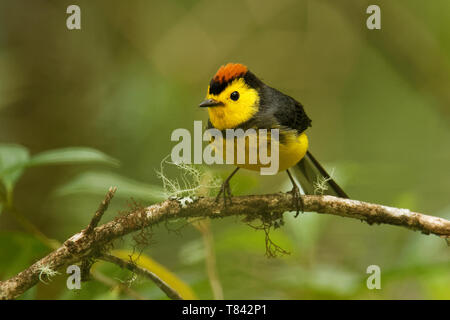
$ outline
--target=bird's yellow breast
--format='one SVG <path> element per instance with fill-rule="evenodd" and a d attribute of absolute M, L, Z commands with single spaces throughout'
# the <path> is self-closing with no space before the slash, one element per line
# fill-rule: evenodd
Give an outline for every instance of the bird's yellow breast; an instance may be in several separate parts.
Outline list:
<path fill-rule="evenodd" d="M 298 135 L 293 132 L 283 132 L 283 139 L 279 144 L 279 165 L 278 172 L 283 171 L 297 164 L 306 154 L 308 147 L 308 139 L 305 133 Z M 270 134 L 267 135 L 267 141 L 260 141 L 260 136 L 257 135 L 256 139 L 257 143 L 250 143 L 251 139 L 246 139 L 245 144 L 245 162 L 240 164 L 237 160 L 238 153 L 243 151 L 238 149 L 238 144 L 235 137 L 234 142 L 234 157 L 233 162 L 236 166 L 250 170 L 258 171 L 263 167 L 268 167 L 271 165 L 261 163 L 259 150 L 260 146 L 264 146 L 267 145 L 267 153 L 268 157 L 272 157 L 271 150 L 271 141 Z M 216 148 L 215 150 L 221 154 L 226 163 L 231 163 L 226 158 L 226 151 L 227 139 L 225 138 L 220 141 L 216 141 L 213 143 L 220 142 L 222 146 L 222 150 Z M 250 163 L 249 156 L 251 152 L 255 152 L 257 159 L 256 163 Z"/>
<path fill-rule="evenodd" d="M 308 139 L 306 133 L 299 134 L 301 135 L 292 134 L 288 135 L 286 143 L 280 143 L 279 150 L 280 164 L 279 171 L 283 171 L 297 164 L 306 154 L 308 147 Z"/>

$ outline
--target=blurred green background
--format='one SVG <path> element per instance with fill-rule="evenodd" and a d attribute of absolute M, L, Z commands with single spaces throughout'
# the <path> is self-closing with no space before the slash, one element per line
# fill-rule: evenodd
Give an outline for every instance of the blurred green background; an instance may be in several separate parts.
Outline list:
<path fill-rule="evenodd" d="M 63 157 L 54 164 L 27 168 L 15 185 L 11 208 L 5 208 L 5 187 L 0 192 L 4 210 L 0 216 L 0 280 L 8 279 L 51 250 L 39 234 L 61 242 L 86 226 L 110 185 L 118 185 L 119 191 L 103 220 L 108 221 L 127 208 L 131 197 L 146 205 L 159 201 L 162 183 L 154 172 L 175 144 L 169 137 L 174 128 L 193 129 L 193 120 L 207 120 L 206 112 L 197 107 L 206 94 L 207 85 L 219 66 L 228 62 L 242 62 L 266 82 L 302 102 L 314 125 L 308 130 L 312 152 L 335 176 L 352 198 L 399 207 L 450 219 L 450 25 L 448 0 L 422 1 L 417 0 L 387 1 L 335 0 L 229 1 L 48 1 L 0 0 L 0 139 L 6 159 L 13 144 L 25 147 L 31 155 L 55 149 L 77 146 L 96 149 L 120 161 L 118 168 L 104 154 L 91 154 L 78 161 Z M 353 220 L 307 212 L 296 219 L 286 213 L 285 225 L 271 233 L 272 239 L 291 254 L 270 259 L 265 256 L 264 232 L 252 229 L 237 218 L 212 220 L 209 233 L 176 221 L 170 233 L 164 225 L 153 228 L 151 242 L 142 250 L 150 265 L 158 265 L 162 277 L 173 277 L 173 283 L 187 297 L 210 299 L 224 297 L 230 299 L 450 299 L 450 249 L 442 239 L 392 226 L 372 226 Z M 66 289 L 66 274 L 57 275 L 49 284 L 40 283 L 22 297 L 29 299 L 166 299 L 158 287 L 144 279 L 129 281 L 133 275 L 103 262 L 94 269 L 102 275 L 84 284 L 79 292 Z M 242 170 L 231 182 L 235 194 L 267 193 L 290 190 L 286 174 L 269 177 Z M 366 268 L 374 263 L 382 269 L 381 291 L 366 289 Z M 80 5 L 82 30 L 66 30 L 66 7 L 71 4 Z M 366 7 L 371 4 L 380 5 L 382 30 L 366 29 Z M 214 291 L 211 287 L 205 261 L 213 259 L 207 243 L 215 245 Z M 132 250 L 135 241 L 131 235 L 115 243 L 115 249 Z M 217 166 L 205 169 L 225 177 L 233 168 Z M 36 227 L 24 228 L 24 219 Z"/>

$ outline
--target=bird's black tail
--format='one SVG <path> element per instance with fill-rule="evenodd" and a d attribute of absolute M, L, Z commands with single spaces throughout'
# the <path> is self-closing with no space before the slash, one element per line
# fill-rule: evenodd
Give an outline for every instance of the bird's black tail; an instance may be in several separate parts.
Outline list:
<path fill-rule="evenodd" d="M 300 184 L 304 192 L 309 195 L 319 194 L 323 194 L 337 196 L 343 198 L 349 198 L 347 194 L 342 189 L 331 177 L 309 151 L 308 151 L 304 158 L 295 166 L 293 168 L 294 176 Z"/>

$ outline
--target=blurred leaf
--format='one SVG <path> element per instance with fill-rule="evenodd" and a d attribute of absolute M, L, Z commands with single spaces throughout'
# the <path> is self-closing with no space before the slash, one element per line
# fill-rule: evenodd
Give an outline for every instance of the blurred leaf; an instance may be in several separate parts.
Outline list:
<path fill-rule="evenodd" d="M 133 261 L 139 266 L 148 270 L 154 273 L 181 295 L 183 299 L 187 299 L 191 300 L 197 298 L 195 294 L 189 286 L 182 280 L 162 265 L 155 261 L 151 258 L 143 253 L 139 255 L 129 250 L 113 250 L 112 253 L 114 255 L 125 260 L 129 261 L 131 256 Z"/>
<path fill-rule="evenodd" d="M 0 234 L 0 279 L 6 279 L 12 276 L 26 268 L 38 258 L 39 258 L 49 251 L 47 247 L 34 237 L 23 233 L 2 231 Z"/>
<path fill-rule="evenodd" d="M 205 260 L 205 250 L 203 240 L 200 238 L 187 242 L 185 242 L 182 246 L 179 253 L 180 257 L 180 259 L 184 264 L 189 265 L 195 264 L 201 262 Z"/>
<path fill-rule="evenodd" d="M 112 290 L 108 290 L 100 294 L 95 297 L 95 300 L 118 300 L 120 297 L 120 291 L 118 287 L 114 287 Z"/>
<path fill-rule="evenodd" d="M 442 269 L 440 273 L 438 272 L 433 273 L 428 277 L 421 279 L 421 283 L 423 287 L 427 290 L 429 295 L 431 299 L 444 300 L 450 300 L 450 289 L 449 291 L 450 283 L 450 274 L 448 273 L 448 269 Z"/>
<path fill-rule="evenodd" d="M 46 165 L 69 164 L 92 163 L 106 164 L 108 165 L 119 166 L 120 162 L 117 160 L 107 155 L 100 151 L 94 149 L 81 147 L 69 147 L 71 148 L 56 149 L 43 152 L 36 155 L 32 156 L 27 166 L 41 166 Z"/>
<path fill-rule="evenodd" d="M 29 154 L 28 150 L 24 147 L 20 145 L 12 144 L 0 144 L 0 180 L 4 185 L 6 189 L 8 198 L 11 194 L 14 186 L 17 181 L 21 176 L 23 172 L 24 167 L 29 159 Z"/>
<path fill-rule="evenodd" d="M 282 267 L 282 272 L 273 275 L 273 281 L 284 288 L 293 290 L 308 289 L 316 292 L 329 293 L 342 298 L 347 298 L 354 293 L 360 287 L 365 284 L 365 278 L 361 278 L 361 275 L 351 270 L 346 269 L 339 265 L 333 265 L 329 264 L 325 265 L 317 264 L 312 268 L 305 268 L 301 266 L 293 265 L 289 265 Z"/>
<path fill-rule="evenodd" d="M 110 186 L 118 186 L 118 191 L 116 195 L 124 198 L 128 198 L 132 197 L 138 199 L 156 201 L 161 201 L 165 199 L 165 196 L 162 187 L 143 183 L 112 173 L 106 172 L 99 172 L 93 171 L 80 174 L 66 184 L 56 189 L 55 194 L 57 196 L 62 196 L 73 195 L 83 193 L 99 195 L 103 196 Z"/>
<path fill-rule="evenodd" d="M 119 161 L 95 149 L 79 147 L 75 147 L 60 149 L 46 151 L 38 154 L 30 158 L 28 150 L 24 147 L 20 145 L 10 144 L 0 144 L 0 181 L 4 184 L 7 194 L 7 201 L 11 201 L 12 192 L 16 182 L 22 175 L 25 167 L 30 167 L 47 165 L 68 164 L 95 163 L 119 166 Z"/>

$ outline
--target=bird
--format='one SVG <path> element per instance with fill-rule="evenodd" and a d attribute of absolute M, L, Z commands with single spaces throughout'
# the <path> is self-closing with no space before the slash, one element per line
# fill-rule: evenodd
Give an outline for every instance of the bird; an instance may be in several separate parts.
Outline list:
<path fill-rule="evenodd" d="M 308 195 L 317 194 L 333 195 L 343 198 L 348 198 L 348 196 L 310 152 L 308 139 L 306 132 L 311 125 L 311 120 L 307 115 L 302 104 L 293 98 L 266 84 L 253 73 L 242 63 L 229 63 L 220 67 L 209 83 L 205 100 L 198 105 L 202 108 L 207 108 L 209 117 L 208 122 L 208 128 L 212 128 L 222 131 L 229 129 L 255 129 L 255 131 L 275 129 L 279 129 L 279 163 L 278 172 L 286 171 L 293 187 L 291 192 L 296 203 L 297 217 L 300 207 L 303 213 L 303 201 L 298 187 L 294 179 L 296 178 L 304 193 Z M 252 170 L 258 170 L 263 166 L 258 159 L 258 163 L 237 163 L 235 169 L 223 183 L 216 198 L 217 202 L 222 194 L 226 206 L 227 201 L 231 202 L 231 195 L 230 181 L 240 168 Z M 245 153 L 249 153 L 249 146 L 247 141 Z M 267 140 L 271 141 L 271 136 L 267 134 Z M 226 137 L 222 140 L 226 145 Z"/>

